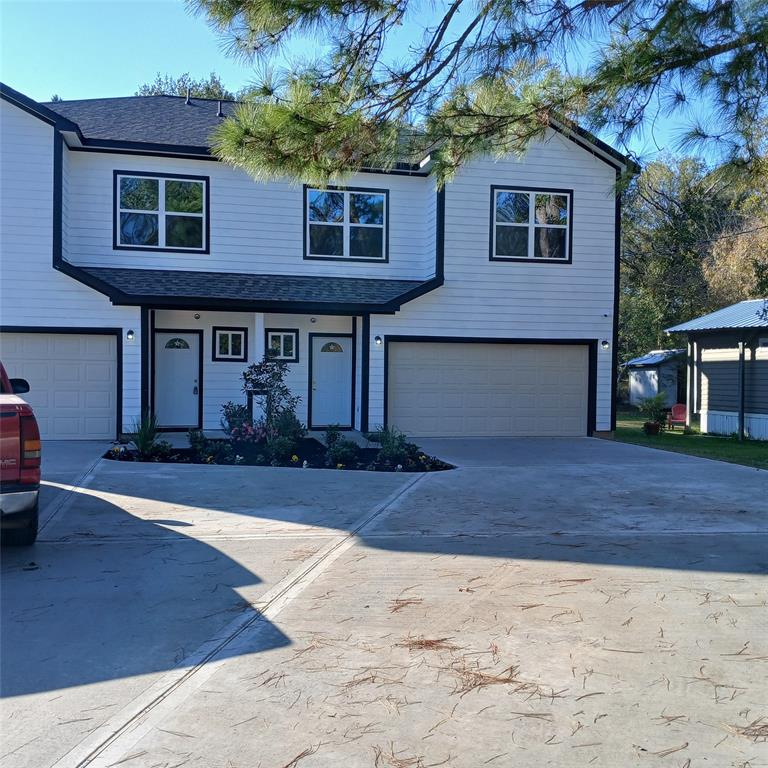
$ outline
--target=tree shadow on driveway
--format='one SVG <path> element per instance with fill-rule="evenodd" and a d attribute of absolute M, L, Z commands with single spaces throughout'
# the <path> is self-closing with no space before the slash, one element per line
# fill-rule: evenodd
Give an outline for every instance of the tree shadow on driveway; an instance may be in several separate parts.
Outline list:
<path fill-rule="evenodd" d="M 129 535 L 118 543 L 100 538 L 97 530 L 79 529 L 65 544 L 42 541 L 30 548 L 2 548 L 0 647 L 2 651 L 1 696 L 7 697 L 79 686 L 106 680 L 157 673 L 171 669 L 223 627 L 244 614 L 257 614 L 236 589 L 258 586 L 263 580 L 239 561 L 246 544 L 229 548 L 229 552 L 179 533 L 191 524 L 183 520 L 165 519 L 151 522 L 126 513 L 124 509 L 96 496 L 77 492 L 70 501 L 73 509 L 97 518 L 123 521 L 122 532 Z M 275 626 L 262 619 L 257 652 L 288 645 L 291 641 Z M 177 531 L 168 537 L 165 526 L 171 526 Z M 276 571 L 273 563 L 265 563 L 265 570 Z"/>
<path fill-rule="evenodd" d="M 238 592 L 285 575 L 286 553 L 309 538 L 345 533 L 367 512 L 410 481 L 405 475 L 268 468 L 102 463 L 90 482 L 30 550 L 4 551 L 2 617 L 3 695 L 12 696 L 164 671 L 173 667 L 243 611 L 254 611 Z M 768 473 L 705 461 L 685 469 L 661 456 L 651 458 L 641 471 L 636 464 L 570 464 L 461 469 L 427 476 L 359 534 L 362 544 L 384 550 L 631 567 L 751 574 L 767 570 L 764 504 Z M 270 624 L 249 653 L 258 653 L 292 643 L 280 629 Z M 258 562 L 258 576 L 243 563 Z"/>

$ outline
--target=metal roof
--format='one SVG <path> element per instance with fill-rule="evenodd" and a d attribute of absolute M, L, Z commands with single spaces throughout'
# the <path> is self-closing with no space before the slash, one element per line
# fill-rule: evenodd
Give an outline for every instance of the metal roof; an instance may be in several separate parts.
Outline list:
<path fill-rule="evenodd" d="M 674 358 L 679 357 L 685 354 L 685 350 L 681 349 L 673 349 L 671 350 L 655 350 L 650 352 L 643 356 L 628 361 L 623 365 L 626 367 L 649 367 L 656 366 L 669 361 Z"/>
<path fill-rule="evenodd" d="M 760 299 L 746 300 L 684 323 L 666 329 L 666 333 L 689 332 L 712 330 L 768 327 L 768 299 Z"/>

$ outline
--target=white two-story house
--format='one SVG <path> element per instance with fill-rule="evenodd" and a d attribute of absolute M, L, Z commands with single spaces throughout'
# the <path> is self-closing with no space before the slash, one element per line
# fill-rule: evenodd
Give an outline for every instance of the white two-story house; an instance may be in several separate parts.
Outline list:
<path fill-rule="evenodd" d="M 225 102 L 160 96 L 97 99 L 40 104 L 4 85 L 1 90 L 0 221 L 0 355 L 11 375 L 26 377 L 44 438 L 111 439 L 130 428 L 143 411 L 152 410 L 165 430 L 219 429 L 222 403 L 243 400 L 241 372 L 268 352 L 288 363 L 290 384 L 301 399 L 298 416 L 312 429 L 333 425 L 364 430 L 391 424 L 415 436 L 586 435 L 613 429 L 620 209 L 616 192 L 617 175 L 635 168 L 630 160 L 581 130 L 554 125 L 522 158 L 472 160 L 441 190 L 431 176 L 429 158 L 385 172 L 373 169 L 355 175 L 342 187 L 315 189 L 278 178 L 263 184 L 211 157 L 207 138 L 233 106 Z"/>

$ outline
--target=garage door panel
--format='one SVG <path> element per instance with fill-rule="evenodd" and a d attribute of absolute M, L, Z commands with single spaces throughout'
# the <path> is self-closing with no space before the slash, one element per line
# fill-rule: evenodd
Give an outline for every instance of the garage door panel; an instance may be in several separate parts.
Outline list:
<path fill-rule="evenodd" d="M 58 409 L 77 408 L 80 404 L 80 400 L 79 393 L 75 391 L 67 391 L 59 390 L 54 393 L 54 407 Z"/>
<path fill-rule="evenodd" d="M 388 391 L 388 418 L 390 423 L 412 435 L 423 436 L 585 435 L 587 431 L 588 387 L 588 348 L 582 345 L 496 344 L 449 342 L 392 342 L 389 347 Z"/>
<path fill-rule="evenodd" d="M 113 335 L 30 333 L 5 333 L 0 336 L 0 353 L 9 375 L 26 378 L 30 384 L 30 391 L 25 397 L 34 409 L 43 439 L 112 439 L 115 433 L 117 401 L 117 342 Z"/>

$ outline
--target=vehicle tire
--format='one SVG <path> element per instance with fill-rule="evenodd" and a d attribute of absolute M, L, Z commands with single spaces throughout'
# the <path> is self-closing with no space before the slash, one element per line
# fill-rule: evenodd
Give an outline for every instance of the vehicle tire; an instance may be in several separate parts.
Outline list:
<path fill-rule="evenodd" d="M 38 533 L 39 515 L 37 503 L 32 513 L 29 518 L 26 526 L 22 528 L 10 529 L 2 532 L 3 543 L 6 543 L 12 546 L 28 546 L 35 543 Z"/>

